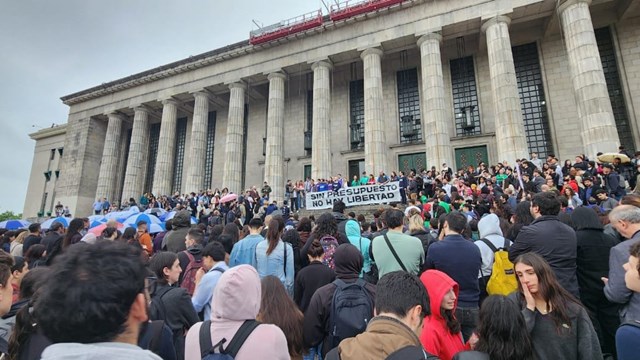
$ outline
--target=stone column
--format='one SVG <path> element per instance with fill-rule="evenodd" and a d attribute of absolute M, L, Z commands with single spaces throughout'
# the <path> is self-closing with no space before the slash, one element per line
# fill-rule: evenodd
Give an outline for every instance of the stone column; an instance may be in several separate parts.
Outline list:
<path fill-rule="evenodd" d="M 193 120 L 191 132 L 191 138 L 189 146 L 189 154 L 187 168 L 187 176 L 185 188 L 186 192 L 196 192 L 200 190 L 204 190 L 212 184 L 204 184 L 204 171 L 206 152 L 206 142 L 208 123 L 209 102 L 210 96 L 206 91 L 198 91 L 193 93 L 195 100 Z"/>
<path fill-rule="evenodd" d="M 440 46 L 443 37 L 437 33 L 430 33 L 420 37 L 417 43 L 420 50 L 421 56 L 422 98 L 421 108 L 423 123 L 422 130 L 426 145 L 426 156 L 427 168 L 433 166 L 440 167 L 442 163 L 449 163 L 454 161 L 450 158 L 452 154 L 450 142 L 449 124 L 452 120 L 448 115 L 448 107 L 445 95 Z"/>
<path fill-rule="evenodd" d="M 364 113 L 365 157 L 365 161 L 366 171 L 377 175 L 378 171 L 390 172 L 387 159 L 386 129 L 383 114 L 383 104 L 384 104 L 382 83 L 381 60 L 383 52 L 380 48 L 370 48 L 363 51 L 361 55 L 364 65 L 364 101 L 365 109 Z"/>
<path fill-rule="evenodd" d="M 129 148 L 129 157 L 127 161 L 127 165 L 122 195 L 122 204 L 128 203 L 129 198 L 133 198 L 137 201 L 142 194 L 145 180 L 144 175 L 146 170 L 148 157 L 147 155 L 149 146 L 149 121 L 148 119 L 150 110 L 144 106 L 138 106 L 135 109 L 130 147 Z"/>
<path fill-rule="evenodd" d="M 265 179 L 272 188 L 270 199 L 276 200 L 280 206 L 284 198 L 284 188 L 285 184 L 284 173 L 284 103 L 285 95 L 284 91 L 286 75 L 280 72 L 275 72 L 268 75 L 269 83 L 268 111 L 267 118 L 267 135 L 266 146 L 265 169 Z"/>
<path fill-rule="evenodd" d="M 606 82 L 595 36 L 589 9 L 591 0 L 565 0 L 558 8 L 561 20 L 575 95 L 585 154 L 593 159 L 598 152 L 617 152 L 617 148 L 620 144 Z"/>
<path fill-rule="evenodd" d="M 528 147 L 525 135 L 524 122 L 521 108 L 509 33 L 510 18 L 506 16 L 497 16 L 484 23 L 482 29 L 486 36 L 490 75 L 495 118 L 496 139 L 499 161 L 507 160 L 511 164 L 515 164 L 515 159 L 528 158 Z"/>
<path fill-rule="evenodd" d="M 243 146 L 244 130 L 243 132 L 245 96 L 246 85 L 241 82 L 229 84 L 230 92 L 230 96 L 226 138 L 225 155 L 225 160 L 223 172 L 223 187 L 227 187 L 232 192 L 237 193 L 242 193 L 243 189 L 241 189 L 242 183 L 243 161 Z M 271 112 L 271 97 L 269 103 L 269 115 Z"/>
<path fill-rule="evenodd" d="M 319 61 L 312 64 L 313 76 L 313 96 L 312 131 L 312 168 L 311 177 L 314 179 L 327 179 L 332 176 L 331 165 L 331 136 L 330 117 L 331 109 L 330 105 L 331 99 L 331 91 L 330 81 L 332 66 L 329 61 Z"/>
<path fill-rule="evenodd" d="M 115 188 L 115 183 L 117 176 L 118 163 L 121 143 L 121 136 L 123 120 L 123 116 L 117 113 L 110 113 L 108 116 L 108 123 L 98 180 L 98 184 L 96 193 L 96 197 L 106 197 L 110 202 L 114 202 Z"/>
<path fill-rule="evenodd" d="M 176 135 L 177 111 L 178 102 L 173 99 L 167 99 L 162 101 L 163 107 L 160 131 L 157 156 L 156 160 L 153 187 L 153 193 L 157 196 L 172 194 L 175 150 Z"/>

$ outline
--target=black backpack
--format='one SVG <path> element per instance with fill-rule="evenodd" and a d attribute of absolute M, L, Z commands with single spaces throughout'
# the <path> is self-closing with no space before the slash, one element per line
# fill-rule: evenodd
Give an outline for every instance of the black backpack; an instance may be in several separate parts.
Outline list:
<path fill-rule="evenodd" d="M 335 348 L 343 340 L 347 338 L 353 337 L 365 331 L 369 321 L 373 316 L 373 300 L 365 287 L 366 283 L 364 280 L 359 278 L 356 282 L 350 283 L 346 283 L 340 279 L 336 279 L 333 283 L 336 287 L 333 297 L 329 325 L 330 323 L 329 336 L 330 348 Z"/>
<path fill-rule="evenodd" d="M 438 357 L 428 353 L 421 347 L 417 346 L 408 345 L 395 351 L 387 356 L 384 360 L 439 360 Z M 325 360 L 339 360 L 341 359 L 338 348 L 335 348 L 326 355 Z"/>
<path fill-rule="evenodd" d="M 260 323 L 254 320 L 246 320 L 240 327 L 227 346 L 223 348 L 224 343 L 227 341 L 224 337 L 221 341 L 214 345 L 212 344 L 211 337 L 211 321 L 207 320 L 202 323 L 199 333 L 199 340 L 202 360 L 234 360 L 242 346 L 249 336 L 260 324 Z"/>

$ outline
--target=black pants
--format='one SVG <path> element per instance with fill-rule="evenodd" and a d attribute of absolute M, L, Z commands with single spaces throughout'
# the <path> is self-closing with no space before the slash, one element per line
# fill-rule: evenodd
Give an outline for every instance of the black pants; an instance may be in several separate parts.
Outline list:
<path fill-rule="evenodd" d="M 599 339 L 601 349 L 603 354 L 609 354 L 616 355 L 615 336 L 617 329 L 620 325 L 619 311 L 620 305 L 609 302 L 605 297 L 603 293 L 597 294 L 583 293 L 581 295 L 581 301 L 587 309 L 588 313 Z"/>
<path fill-rule="evenodd" d="M 465 344 L 468 341 L 475 330 L 478 322 L 479 312 L 479 307 L 471 308 L 464 308 L 458 307 L 455 312 L 455 315 L 461 325 L 461 330 Z"/>

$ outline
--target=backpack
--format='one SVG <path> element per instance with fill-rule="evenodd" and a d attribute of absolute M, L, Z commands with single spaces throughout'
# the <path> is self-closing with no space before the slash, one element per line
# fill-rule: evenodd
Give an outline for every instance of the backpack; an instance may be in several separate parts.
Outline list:
<path fill-rule="evenodd" d="M 212 344 L 211 337 L 211 321 L 207 320 L 202 323 L 199 333 L 199 340 L 202 360 L 232 360 L 234 359 L 244 343 L 250 335 L 260 324 L 260 323 L 254 320 L 246 320 L 241 326 L 226 347 L 222 348 L 227 339 L 223 339 L 215 345 Z"/>
<path fill-rule="evenodd" d="M 189 257 L 189 262 L 185 269 L 180 287 L 185 288 L 191 297 L 194 293 L 195 287 L 195 280 L 197 271 L 202 268 L 203 264 L 202 257 L 200 260 L 196 260 L 194 256 L 187 250 L 183 252 Z"/>
<path fill-rule="evenodd" d="M 384 360 L 439 360 L 438 357 L 428 353 L 420 346 L 408 345 L 395 351 L 388 355 Z M 326 355 L 325 360 L 340 360 L 341 358 L 338 348 L 335 348 Z"/>
<path fill-rule="evenodd" d="M 149 320 L 166 320 L 166 309 L 164 303 L 162 302 L 162 298 L 165 294 L 174 289 L 174 287 L 166 286 L 153 294 L 149 307 Z"/>
<path fill-rule="evenodd" d="M 324 252 L 322 262 L 333 270 L 335 270 L 334 259 L 334 255 L 335 251 L 339 245 L 335 237 L 329 235 L 325 235 L 319 240 L 320 244 L 323 248 Z"/>
<path fill-rule="evenodd" d="M 517 288 L 517 281 L 514 269 L 514 264 L 508 259 L 508 252 L 510 244 L 509 240 L 505 238 L 503 247 L 497 249 L 488 239 L 479 239 L 492 250 L 494 254 L 494 261 L 492 267 L 492 272 L 486 287 L 487 293 L 491 295 L 499 294 L 503 295 L 507 295 L 518 289 Z"/>
<path fill-rule="evenodd" d="M 358 278 L 355 283 L 346 283 L 340 279 L 336 279 L 333 283 L 336 287 L 333 296 L 329 324 L 329 342 L 330 348 L 334 348 L 338 346 L 341 341 L 347 338 L 353 337 L 365 331 L 369 321 L 373 316 L 373 300 L 365 287 L 366 283 L 363 279 Z"/>

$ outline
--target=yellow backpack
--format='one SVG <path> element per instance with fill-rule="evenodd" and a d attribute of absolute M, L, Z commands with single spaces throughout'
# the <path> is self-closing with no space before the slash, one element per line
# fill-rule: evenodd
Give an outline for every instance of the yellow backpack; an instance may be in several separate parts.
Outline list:
<path fill-rule="evenodd" d="M 492 268 L 492 272 L 486 287 L 487 293 L 490 295 L 494 295 L 498 294 L 503 295 L 507 295 L 518 289 L 517 288 L 517 279 L 515 275 L 514 264 L 508 259 L 508 252 L 510 244 L 509 240 L 505 238 L 503 247 L 497 249 L 488 239 L 479 239 L 484 243 L 494 252 L 494 260 Z"/>

